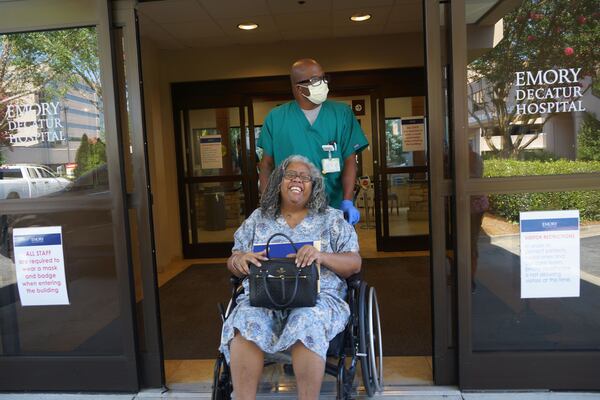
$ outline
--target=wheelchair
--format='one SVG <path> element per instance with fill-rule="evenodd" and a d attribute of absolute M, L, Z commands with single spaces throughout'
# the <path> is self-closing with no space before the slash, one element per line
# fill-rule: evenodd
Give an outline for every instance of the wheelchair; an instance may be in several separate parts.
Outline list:
<path fill-rule="evenodd" d="M 336 378 L 336 399 L 341 400 L 351 399 L 355 392 L 354 381 L 359 362 L 364 387 L 368 397 L 372 397 L 376 392 L 381 392 L 383 387 L 383 370 L 382 335 L 379 310 L 375 288 L 363 281 L 359 272 L 346 280 L 348 288 L 346 299 L 350 308 L 350 317 L 345 329 L 336 336 L 329 344 L 325 373 Z M 230 368 L 221 352 L 215 362 L 212 390 L 212 400 L 230 400 L 233 390 Z M 237 297 L 243 292 L 242 279 L 235 277 L 231 277 L 232 288 L 232 296 L 226 308 L 221 304 L 217 305 L 223 321 L 228 317 L 235 306 Z M 275 362 L 283 362 L 286 373 L 293 373 L 291 366 L 291 355 L 284 353 L 278 353 L 271 359 L 265 358 L 265 365 Z M 335 362 L 329 361 L 335 358 Z"/>

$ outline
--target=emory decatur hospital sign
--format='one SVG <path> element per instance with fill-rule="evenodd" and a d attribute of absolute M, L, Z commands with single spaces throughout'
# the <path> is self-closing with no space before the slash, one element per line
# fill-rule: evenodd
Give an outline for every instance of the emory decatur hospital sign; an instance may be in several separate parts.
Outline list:
<path fill-rule="evenodd" d="M 552 69 L 534 72 L 530 71 L 526 71 L 516 72 L 516 114 L 541 114 L 557 112 L 564 112 L 585 111 L 580 99 L 582 95 L 579 84 L 581 68 L 568 68 L 563 69 Z"/>
<path fill-rule="evenodd" d="M 53 142 L 65 140 L 63 129 L 64 128 L 59 117 L 60 102 L 41 102 L 43 103 L 26 104 L 22 105 L 14 104 L 7 105 L 6 114 L 8 122 L 9 139 L 11 144 L 31 142 Z M 19 131 L 27 128 L 32 129 L 35 133 L 22 135 Z"/>

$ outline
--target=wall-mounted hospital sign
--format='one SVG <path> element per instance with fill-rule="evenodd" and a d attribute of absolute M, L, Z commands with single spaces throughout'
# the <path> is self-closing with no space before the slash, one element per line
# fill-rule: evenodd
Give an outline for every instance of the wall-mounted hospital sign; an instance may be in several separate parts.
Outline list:
<path fill-rule="evenodd" d="M 22 306 L 65 305 L 69 304 L 66 282 L 62 241 L 62 232 L 60 226 L 47 227 L 13 228 L 13 235 L 14 254 L 18 289 Z"/>
<path fill-rule="evenodd" d="M 520 115 L 543 114 L 586 111 L 582 104 L 582 89 L 579 85 L 579 81 L 584 78 L 581 75 L 581 68 L 564 68 L 560 69 L 555 69 L 532 71 L 520 71 L 515 73 L 515 98 L 516 114 Z"/>
<path fill-rule="evenodd" d="M 548 211 L 520 212 L 520 256 L 521 266 L 521 298 L 543 298 L 580 297 L 580 243 L 579 210 L 567 210 L 565 211 Z"/>
<path fill-rule="evenodd" d="M 425 117 L 406 117 L 408 118 L 401 118 L 402 150 L 406 152 L 409 151 L 425 151 Z"/>

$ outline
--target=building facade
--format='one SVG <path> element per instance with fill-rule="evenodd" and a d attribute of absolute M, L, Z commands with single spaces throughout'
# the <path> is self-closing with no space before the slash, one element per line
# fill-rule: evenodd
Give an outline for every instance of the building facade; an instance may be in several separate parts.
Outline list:
<path fill-rule="evenodd" d="M 232 234 L 259 203 L 257 164 L 262 154 L 256 144 L 265 117 L 272 108 L 290 100 L 289 67 L 294 60 L 308 56 L 319 60 L 331 77 L 330 98 L 350 106 L 371 146 L 357 157 L 360 190 L 355 200 L 363 216 L 358 231 L 367 278 L 377 281 L 375 259 L 385 259 L 391 275 L 379 282 L 378 293 L 389 300 L 382 308 L 385 366 L 399 370 L 396 357 L 421 356 L 430 366 L 422 385 L 455 385 L 462 389 L 600 390 L 596 372 L 600 364 L 600 320 L 596 307 L 600 297 L 600 260 L 596 250 L 600 234 L 599 59 L 592 49 L 598 48 L 600 22 L 595 1 L 457 1 L 312 2 L 177 0 L 147 1 L 115 0 L 23 0 L 0 3 L 0 185 L 45 185 L 53 178 L 69 179 L 66 187 L 41 196 L 0 198 L 0 366 L 2 391 L 72 391 L 135 392 L 141 388 L 176 387 L 174 367 L 192 359 L 187 368 L 212 368 L 210 340 L 184 340 L 200 331 L 218 335 L 218 329 L 193 326 L 194 315 L 214 310 L 209 271 L 230 254 Z M 54 175 L 34 182 L 8 171 L 22 165 L 47 167 Z M 196 270 L 198 286 L 185 291 L 181 285 Z M 421 330 L 401 331 L 405 321 L 423 322 Z M 177 314 L 191 297 L 198 299 L 189 314 Z M 384 390 L 402 390 L 408 381 L 391 381 Z M 255 20 L 258 29 L 247 33 L 237 26 Z M 360 26 L 352 17 L 365 12 L 372 18 Z M 410 303 L 420 295 L 418 314 L 410 314 Z M 415 257 L 423 257 L 423 265 L 410 273 Z M 200 382 L 193 390 L 208 391 L 211 382 Z M 407 296 L 396 297 L 399 285 L 405 283 Z M 416 343 L 400 349 L 391 345 L 412 340 Z M 185 353 L 198 344 L 197 353 Z"/>

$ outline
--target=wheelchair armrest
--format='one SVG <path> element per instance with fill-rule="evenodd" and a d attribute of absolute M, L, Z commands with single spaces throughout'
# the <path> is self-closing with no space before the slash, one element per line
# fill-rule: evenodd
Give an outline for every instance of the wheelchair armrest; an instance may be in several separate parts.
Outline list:
<path fill-rule="evenodd" d="M 357 289 L 359 288 L 362 280 L 362 274 L 363 273 L 359 272 L 357 273 L 352 275 L 346 279 L 347 285 L 352 288 Z"/>
<path fill-rule="evenodd" d="M 243 278 L 238 277 L 234 275 L 231 275 L 230 278 L 230 282 L 234 289 L 238 287 L 238 286 L 242 284 Z"/>

